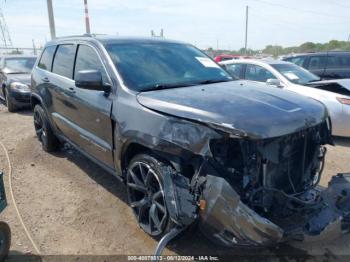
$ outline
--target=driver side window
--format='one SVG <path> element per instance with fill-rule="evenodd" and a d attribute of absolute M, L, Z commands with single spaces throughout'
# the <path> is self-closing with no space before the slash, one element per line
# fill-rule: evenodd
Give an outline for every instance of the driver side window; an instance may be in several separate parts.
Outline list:
<path fill-rule="evenodd" d="M 273 74 L 264 68 L 260 66 L 256 65 L 248 64 L 246 68 L 245 75 L 245 79 L 248 80 L 256 81 L 261 82 L 265 82 L 269 79 L 277 79 Z"/>
<path fill-rule="evenodd" d="M 85 45 L 79 45 L 76 59 L 76 63 L 74 72 L 74 76 L 76 76 L 79 71 L 84 70 L 96 70 L 100 71 L 102 75 L 102 79 L 103 83 L 107 83 L 109 82 L 107 74 L 102 63 L 99 58 L 99 57 L 95 51 L 90 47 Z"/>

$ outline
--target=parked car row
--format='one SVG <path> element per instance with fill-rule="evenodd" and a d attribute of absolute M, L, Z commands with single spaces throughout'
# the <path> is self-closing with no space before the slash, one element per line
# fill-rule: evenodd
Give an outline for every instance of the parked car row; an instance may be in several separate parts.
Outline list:
<path fill-rule="evenodd" d="M 218 63 L 224 61 L 235 59 L 247 59 L 251 58 L 251 56 L 237 55 L 225 54 L 221 54 L 223 55 L 218 55 L 214 57 L 214 60 Z"/>
<path fill-rule="evenodd" d="M 350 52 L 320 52 L 316 53 L 299 54 L 284 58 L 283 60 L 291 62 L 303 67 L 313 73 L 317 75 L 322 79 L 335 79 L 350 78 Z"/>
<path fill-rule="evenodd" d="M 289 240 L 314 241 L 336 233 L 341 228 L 342 233 L 349 233 L 349 204 L 350 178 L 347 174 L 333 176 L 328 188 L 323 190 L 318 188 L 324 164 L 326 152 L 325 146 L 332 143 L 330 117 L 323 103 L 288 89 L 317 90 L 303 86 L 319 78 L 287 62 L 264 64 L 235 61 L 225 63 L 226 71 L 201 51 L 189 44 L 161 39 L 125 38 L 102 36 L 83 36 L 57 39 L 48 43 L 33 68 L 31 86 L 31 104 L 34 110 L 34 125 L 37 136 L 44 150 L 50 152 L 56 150 L 60 143 L 68 143 L 115 176 L 125 182 L 130 206 L 140 227 L 151 236 L 167 241 L 194 223 L 199 222 L 199 227 L 207 237 L 226 246 L 245 245 L 262 246 L 271 245 Z"/>

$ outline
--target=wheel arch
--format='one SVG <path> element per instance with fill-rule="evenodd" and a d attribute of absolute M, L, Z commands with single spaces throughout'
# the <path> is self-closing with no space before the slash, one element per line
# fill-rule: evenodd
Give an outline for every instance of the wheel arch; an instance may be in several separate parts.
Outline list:
<path fill-rule="evenodd" d="M 34 94 L 32 94 L 30 100 L 31 108 L 34 109 L 34 107 L 38 104 L 42 106 L 43 106 L 42 100 L 38 95 Z"/>
<path fill-rule="evenodd" d="M 154 156 L 163 161 L 171 165 L 176 171 L 181 173 L 187 176 L 192 176 L 194 173 L 197 165 L 197 161 L 195 161 L 196 157 L 194 156 L 190 158 L 186 157 L 186 158 L 181 155 L 172 154 L 163 151 L 156 147 L 147 145 L 139 141 L 129 141 L 128 143 L 124 144 L 123 148 L 120 154 L 120 167 L 123 175 L 124 175 L 129 164 L 133 157 L 139 154 L 148 154 Z"/>

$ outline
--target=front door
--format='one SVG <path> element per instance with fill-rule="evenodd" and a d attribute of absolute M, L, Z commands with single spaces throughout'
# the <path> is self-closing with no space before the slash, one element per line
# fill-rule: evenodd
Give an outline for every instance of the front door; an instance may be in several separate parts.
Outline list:
<path fill-rule="evenodd" d="M 99 91 L 82 89 L 74 86 L 73 91 L 70 95 L 74 105 L 70 110 L 71 120 L 75 126 L 74 129 L 77 129 L 78 137 L 75 136 L 75 143 L 88 153 L 108 166 L 113 168 L 113 130 L 111 118 L 112 100 L 112 94 L 107 95 L 104 91 Z M 89 45 L 81 44 L 78 46 L 75 65 L 73 76 L 76 76 L 79 71 L 84 70 L 99 70 L 102 75 L 103 84 L 111 84 L 110 80 L 103 64 L 102 60 L 96 49 Z"/>

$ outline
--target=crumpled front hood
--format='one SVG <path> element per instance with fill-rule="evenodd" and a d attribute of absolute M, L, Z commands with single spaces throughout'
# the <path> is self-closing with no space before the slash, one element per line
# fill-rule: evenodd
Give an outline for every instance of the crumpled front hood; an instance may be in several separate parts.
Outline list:
<path fill-rule="evenodd" d="M 27 74 L 7 74 L 8 81 L 11 82 L 18 82 L 29 85 L 31 84 L 31 74 L 29 73 Z"/>
<path fill-rule="evenodd" d="M 239 133 L 256 138 L 267 138 L 276 137 L 292 133 L 310 126 L 313 126 L 323 121 L 328 115 L 324 105 L 317 101 L 288 91 L 266 86 L 266 84 L 261 84 L 248 81 L 234 81 L 207 85 L 160 90 L 139 93 L 137 97 L 140 104 L 150 109 L 171 115 L 210 124 L 226 130 L 239 131 Z"/>

